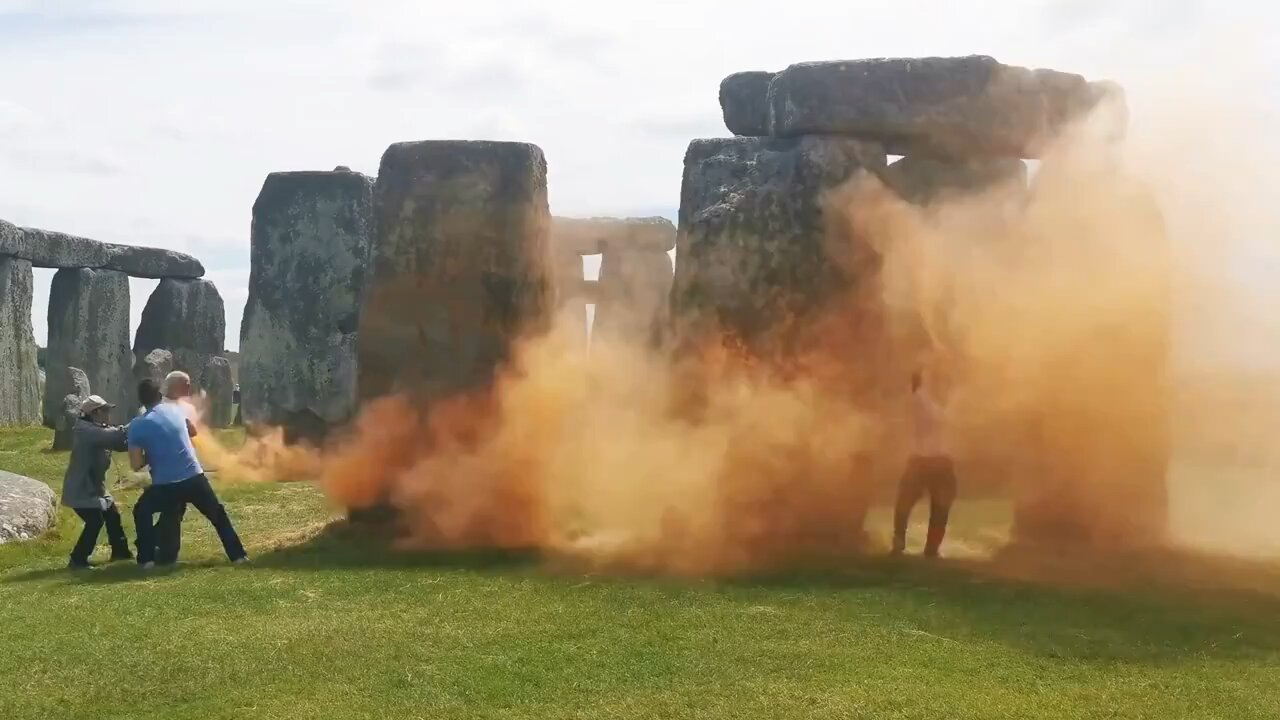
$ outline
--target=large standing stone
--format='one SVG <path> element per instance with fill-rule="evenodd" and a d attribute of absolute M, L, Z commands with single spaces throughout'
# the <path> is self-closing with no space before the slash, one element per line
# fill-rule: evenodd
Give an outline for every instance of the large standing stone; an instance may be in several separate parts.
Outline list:
<path fill-rule="evenodd" d="M 845 236 L 827 214 L 824 195 L 863 170 L 883 171 L 886 154 L 876 145 L 838 137 L 806 137 L 792 139 L 742 138 L 693 141 L 687 152 L 682 186 L 675 280 L 671 298 L 677 341 L 682 344 L 729 336 L 749 346 L 787 345 L 794 330 L 834 295 L 845 290 L 860 277 L 877 272 L 879 258 L 863 244 Z"/>
<path fill-rule="evenodd" d="M 660 323 L 665 320 L 669 309 L 668 300 L 672 286 L 673 270 L 670 256 L 659 247 L 631 247 L 606 244 L 599 277 L 599 298 L 596 303 L 592 338 L 613 339 L 631 343 L 648 343 L 659 337 Z"/>
<path fill-rule="evenodd" d="M 150 379 L 158 384 L 162 383 L 167 375 L 175 369 L 173 354 L 168 350 L 161 348 L 157 348 L 146 354 L 141 361 L 137 362 L 134 367 L 135 380 Z"/>
<path fill-rule="evenodd" d="M 44 399 L 44 423 L 53 428 L 61 412 L 63 398 L 75 389 L 69 386 L 68 367 L 82 368 L 97 394 L 118 405 L 111 415 L 113 422 L 122 423 L 130 416 L 128 408 L 133 406 L 132 359 L 129 349 L 129 292 L 128 275 L 114 271 L 86 269 L 63 269 L 54 274 L 48 310 L 48 368 L 47 387 Z"/>
<path fill-rule="evenodd" d="M 149 353 L 160 347 L 172 353 L 174 369 L 188 373 L 192 378 L 197 390 L 202 389 L 201 378 L 210 358 L 222 355 L 225 341 L 225 307 L 219 292 L 212 282 L 204 279 L 186 280 L 164 279 L 158 285 L 144 308 L 134 341 L 133 353 L 135 366 L 139 366 Z M 144 375 L 140 367 L 134 374 Z"/>
<path fill-rule="evenodd" d="M 356 172 L 339 170 L 331 172 L 299 172 L 271 173 L 267 178 L 253 208 L 249 294 L 240 330 L 242 416 L 250 423 L 285 426 L 286 436 L 310 436 L 352 417 L 356 401 L 355 342 L 367 276 L 372 232 L 373 180 Z"/>
<path fill-rule="evenodd" d="M 0 254 L 18 257 L 28 260 L 36 267 L 62 268 L 88 268 L 120 271 L 132 276 L 148 278 L 194 278 L 203 276 L 204 268 L 196 258 L 176 251 L 107 243 L 54 231 L 19 227 L 0 219 Z"/>
<path fill-rule="evenodd" d="M 36 424 L 40 422 L 42 397 L 39 384 L 37 350 L 32 325 L 33 277 L 30 261 L 0 256 L 0 426 Z"/>
<path fill-rule="evenodd" d="M 775 77 L 770 85 L 771 129 L 775 135 L 787 137 L 809 134 L 843 134 L 886 143 L 890 151 L 905 154 L 905 147 L 951 156 L 988 155 L 1037 158 L 1051 138 L 1069 121 L 1089 110 L 1108 89 L 1076 75 L 1004 65 L 987 56 L 950 58 L 899 58 L 793 64 Z"/>
<path fill-rule="evenodd" d="M 676 228 L 668 219 L 660 217 L 620 218 L 571 218 L 555 217 L 552 224 L 551 243 L 558 312 L 584 327 L 585 338 L 586 304 L 593 303 L 597 305 L 593 333 L 603 327 L 607 333 L 617 330 L 630 338 L 646 337 L 659 304 L 665 309 L 665 297 L 670 291 L 671 263 L 666 254 L 675 246 Z M 584 280 L 581 256 L 604 253 L 599 284 Z M 601 324 L 602 303 L 612 306 L 603 310 L 605 321 Z M 611 296 L 605 296 L 606 278 Z M 642 333 L 637 326 L 647 328 Z"/>
<path fill-rule="evenodd" d="M 371 398 L 408 389 L 429 399 L 490 383 L 498 367 L 511 358 L 517 339 L 547 329 L 552 311 L 552 287 L 548 262 L 549 218 L 546 189 L 546 165 L 541 149 L 531 144 L 497 142 L 431 141 L 393 144 L 382 157 L 374 198 L 376 236 L 372 277 L 362 312 L 358 341 L 360 398 Z"/>
<path fill-rule="evenodd" d="M 734 134 L 740 136 L 766 136 L 770 134 L 770 107 L 768 98 L 769 86 L 774 76 L 773 72 L 757 71 L 733 73 L 720 82 L 719 99 L 726 127 Z"/>
<path fill-rule="evenodd" d="M 40 536 L 52 526 L 56 519 L 57 500 L 52 490 L 45 484 L 31 478 L 0 470 L 0 544 L 31 539 Z"/>
<path fill-rule="evenodd" d="M 225 428 L 230 426 L 232 420 L 233 386 L 230 362 L 223 356 L 209 358 L 199 376 L 201 388 L 205 391 L 208 408 L 206 421 L 209 426 L 215 428 Z"/>
<path fill-rule="evenodd" d="M 66 371 L 66 386 L 69 391 L 62 399 L 59 412 L 53 424 L 54 436 L 52 450 L 69 450 L 72 443 L 72 433 L 75 421 L 80 416 L 79 409 L 81 402 L 91 394 L 91 386 L 85 371 L 75 367 L 68 367 Z M 122 399 L 121 404 L 125 404 Z"/>

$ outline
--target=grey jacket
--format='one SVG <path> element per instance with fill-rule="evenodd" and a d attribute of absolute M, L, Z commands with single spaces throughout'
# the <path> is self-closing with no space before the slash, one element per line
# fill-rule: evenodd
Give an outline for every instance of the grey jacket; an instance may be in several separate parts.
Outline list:
<path fill-rule="evenodd" d="M 127 428 L 122 426 L 101 426 L 79 417 L 73 428 L 73 442 L 62 492 L 62 504 L 72 508 L 93 509 L 101 507 L 99 499 L 111 497 L 106 490 L 106 475 L 112 461 L 111 451 L 127 451 Z"/>

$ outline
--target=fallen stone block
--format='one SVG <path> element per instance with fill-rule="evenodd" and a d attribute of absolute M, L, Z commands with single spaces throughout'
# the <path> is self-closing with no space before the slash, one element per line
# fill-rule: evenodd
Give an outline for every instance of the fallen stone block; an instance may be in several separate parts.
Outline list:
<path fill-rule="evenodd" d="M 48 485 L 31 478 L 0 470 L 0 544 L 34 539 L 46 532 L 56 522 L 57 498 Z"/>

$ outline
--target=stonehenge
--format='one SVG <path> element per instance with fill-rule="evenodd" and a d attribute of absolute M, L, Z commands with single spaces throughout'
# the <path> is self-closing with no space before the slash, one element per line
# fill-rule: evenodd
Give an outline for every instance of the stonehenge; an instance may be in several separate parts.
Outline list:
<path fill-rule="evenodd" d="M 403 391 L 428 402 L 455 393 L 487 386 L 500 366 L 512 359 L 517 341 L 550 328 L 554 302 L 548 250 L 549 219 L 545 160 L 539 147 L 525 143 L 469 141 L 428 141 L 393 144 L 383 155 L 375 185 L 373 205 L 375 238 L 365 301 L 361 309 L 357 342 L 359 398 L 366 400 Z"/>
<path fill-rule="evenodd" d="M 107 243 L 54 231 L 18 226 L 0 219 L 0 317 L 13 319 L 0 325 L 0 426 L 39 423 L 55 429 L 62 423 L 67 395 L 77 395 L 75 382 L 69 377 L 83 375 L 97 393 L 118 405 L 112 415 L 113 422 L 124 422 L 135 412 L 134 365 L 159 344 L 135 354 L 129 339 L 129 277 L 161 279 L 156 307 L 177 299 L 172 288 L 198 282 L 212 289 L 212 284 L 199 279 L 205 272 L 197 258 L 175 251 Z M 49 344 L 43 366 L 38 365 L 30 315 L 33 291 L 31 267 L 56 268 L 50 293 L 48 319 Z M 191 329 L 166 327 L 173 318 L 155 317 L 141 339 L 174 337 L 174 333 L 202 332 L 226 322 L 220 299 L 197 312 L 188 312 L 177 321 L 194 323 Z M 40 370 L 44 369 L 45 387 L 40 389 Z M 203 369 L 203 361 L 192 376 L 197 378 Z"/>
<path fill-rule="evenodd" d="M 426 407 L 447 396 L 485 389 L 524 342 L 562 322 L 587 349 L 587 305 L 596 307 L 590 339 L 662 349 L 678 360 L 725 341 L 780 368 L 817 351 L 834 371 L 822 381 L 897 383 L 879 283 L 882 258 L 875 238 L 857 237 L 831 195 L 859 178 L 877 178 L 904 201 L 936 210 L 953 198 L 1007 189 L 1015 207 L 1032 194 L 1026 160 L 1051 158 L 1055 138 L 1105 102 L 1117 101 L 1113 130 L 1124 133 L 1123 91 L 1070 73 L 1010 66 L 984 56 L 804 62 L 775 71 L 749 70 L 724 77 L 717 95 L 729 137 L 691 140 L 684 157 L 677 224 L 662 218 L 552 218 L 547 199 L 547 162 L 536 145 L 515 142 L 433 141 L 395 143 L 383 152 L 376 179 L 340 166 L 332 170 L 269 173 L 251 209 L 249 294 L 240 329 L 241 413 L 249 425 L 283 426 L 287 441 L 320 441 L 355 417 L 362 404 L 390 394 L 408 394 Z M 233 370 L 224 350 L 225 305 L 197 259 L 180 253 L 118 245 L 0 222 L 0 424 L 60 423 L 65 399 L 80 392 L 68 369 L 80 368 L 96 392 L 119 404 L 117 421 L 132 413 L 132 381 L 184 369 L 208 396 L 208 421 L 217 428 L 231 422 Z M 41 395 L 30 320 L 32 267 L 58 267 L 50 304 L 46 391 Z M 1164 456 L 1158 448 L 1131 464 L 1142 469 L 1135 483 L 1133 510 L 1155 535 L 1163 522 Z M 1064 507 L 1057 484 L 1017 506 L 1019 536 L 1054 541 L 1048 509 Z M 132 344 L 128 338 L 128 276 L 159 279 Z M 1087 492 L 1070 498 L 1072 520 L 1095 513 L 1105 497 Z M 601 256 L 599 279 L 583 279 L 583 256 Z M 829 332 L 833 318 L 849 337 Z"/>
<path fill-rule="evenodd" d="M 349 420 L 356 406 L 356 335 L 369 262 L 372 233 L 373 180 L 366 176 L 340 167 L 332 172 L 281 172 L 269 174 L 253 207 L 249 293 L 240 330 L 242 417 L 247 423 L 283 426 L 287 439 L 321 440 L 326 429 Z"/>

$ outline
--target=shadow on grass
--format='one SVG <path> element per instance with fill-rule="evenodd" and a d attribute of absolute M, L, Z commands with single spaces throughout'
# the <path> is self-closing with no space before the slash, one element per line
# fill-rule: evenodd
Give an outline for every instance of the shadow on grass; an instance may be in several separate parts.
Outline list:
<path fill-rule="evenodd" d="M 927 560 L 919 558 L 865 557 L 843 572 L 787 572 L 730 581 L 732 587 L 798 590 L 819 593 L 879 588 L 890 590 L 910 606 L 920 608 L 921 634 L 948 640 L 948 634 L 993 640 L 1032 654 L 1057 659 L 1175 664 L 1204 659 L 1279 658 L 1280 646 L 1280 564 L 1170 550 L 1104 556 L 1096 553 L 1050 554 L 1042 548 L 1010 547 L 988 560 Z"/>

